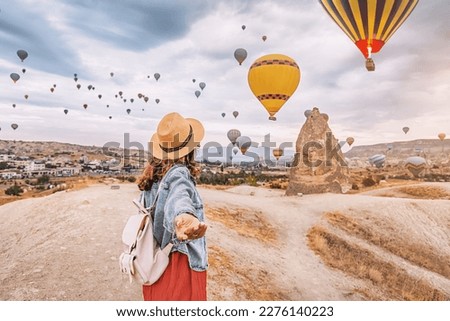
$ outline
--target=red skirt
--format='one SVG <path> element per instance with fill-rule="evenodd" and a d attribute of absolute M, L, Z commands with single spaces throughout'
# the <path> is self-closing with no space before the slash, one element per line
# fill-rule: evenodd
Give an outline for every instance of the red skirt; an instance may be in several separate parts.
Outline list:
<path fill-rule="evenodd" d="M 207 275 L 206 271 L 198 272 L 193 270 L 189 267 L 188 256 L 178 251 L 170 253 L 169 263 L 166 269 L 158 281 L 151 285 L 143 285 L 143 297 L 145 301 L 207 301 L 206 286 Z"/>

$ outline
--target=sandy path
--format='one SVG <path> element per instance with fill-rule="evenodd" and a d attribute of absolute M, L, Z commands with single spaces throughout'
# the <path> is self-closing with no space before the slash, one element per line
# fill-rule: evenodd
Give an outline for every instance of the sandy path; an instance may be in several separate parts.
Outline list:
<path fill-rule="evenodd" d="M 79 191 L 59 192 L 47 197 L 23 200 L 0 206 L 0 260 L 0 300 L 141 300 L 140 287 L 128 283 L 127 278 L 119 273 L 117 261 L 121 248 L 120 235 L 126 220 L 135 210 L 131 200 L 139 194 L 134 184 L 122 184 L 120 190 L 112 190 L 106 185 L 95 185 Z M 211 208 L 239 208 L 258 212 L 261 217 L 272 224 L 278 234 L 276 243 L 269 245 L 255 239 L 246 237 L 216 221 L 208 220 L 208 246 L 221 248 L 235 260 L 237 266 L 250 273 L 260 273 L 254 285 L 256 292 L 261 284 L 267 283 L 278 289 L 282 298 L 286 300 L 359 300 L 363 298 L 353 289 L 365 286 L 365 282 L 328 267 L 306 245 L 306 233 L 311 226 L 323 221 L 323 212 L 339 210 L 354 215 L 367 215 L 399 225 L 401 230 L 415 238 L 431 244 L 446 257 L 450 255 L 449 239 L 450 201 L 433 201 L 378 197 L 370 195 L 344 195 L 328 194 L 285 197 L 282 191 L 240 186 L 224 191 L 200 188 L 200 192 L 206 205 Z M 242 285 L 238 281 L 224 283 L 217 277 L 222 266 L 215 266 L 209 270 L 209 299 L 240 300 L 239 290 Z M 420 274 L 439 288 L 446 288 L 449 280 L 420 269 L 411 269 L 412 273 Z"/>

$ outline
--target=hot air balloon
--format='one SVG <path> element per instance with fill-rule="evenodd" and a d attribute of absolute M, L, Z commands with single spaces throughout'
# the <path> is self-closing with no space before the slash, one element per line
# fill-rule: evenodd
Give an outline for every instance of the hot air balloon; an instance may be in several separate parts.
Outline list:
<path fill-rule="evenodd" d="M 15 108 L 16 106 L 16 104 L 12 104 L 12 107 Z"/>
<path fill-rule="evenodd" d="M 439 133 L 438 136 L 438 138 L 442 141 L 445 139 L 446 135 L 445 133 Z"/>
<path fill-rule="evenodd" d="M 239 130 L 235 129 L 230 129 L 227 134 L 227 136 L 230 141 L 233 145 L 233 147 L 236 143 L 236 139 L 241 136 L 241 134 Z"/>
<path fill-rule="evenodd" d="M 64 109 L 64 113 L 67 114 L 68 113 L 68 109 Z"/>
<path fill-rule="evenodd" d="M 15 84 L 20 78 L 20 76 L 16 73 L 12 73 L 11 72 L 10 77 L 13 81 Z"/>
<path fill-rule="evenodd" d="M 50 90 L 53 94 L 54 91 L 54 88 L 52 87 L 51 86 Z"/>
<path fill-rule="evenodd" d="M 240 150 L 244 156 L 249 147 L 251 147 L 251 142 L 252 144 L 250 137 L 246 136 L 239 136 L 236 140 L 236 145 Z"/>
<path fill-rule="evenodd" d="M 16 130 L 18 127 L 18 125 L 14 123 L 12 125 L 11 123 L 11 127 L 14 129 L 12 130 Z"/>
<path fill-rule="evenodd" d="M 409 127 L 403 127 L 402 129 L 405 134 L 407 134 L 409 130 Z"/>
<path fill-rule="evenodd" d="M 348 137 L 346 140 L 346 141 L 350 147 L 353 143 L 354 141 L 354 138 L 352 137 Z"/>
<path fill-rule="evenodd" d="M 74 80 L 76 83 L 78 80 L 78 78 L 75 77 Z"/>
<path fill-rule="evenodd" d="M 76 78 L 77 77 L 77 73 L 74 73 L 74 77 Z"/>
<path fill-rule="evenodd" d="M 80 89 L 82 87 L 80 86 L 82 85 L 78 84 L 76 85 L 77 89 Z"/>
<path fill-rule="evenodd" d="M 139 100 L 140 99 L 144 96 L 140 93 L 138 95 Z"/>
<path fill-rule="evenodd" d="M 157 82 L 159 80 L 160 76 L 160 74 L 159 73 L 155 73 L 154 76 Z"/>
<path fill-rule="evenodd" d="M 22 70 L 23 75 L 24 73 L 25 75 L 26 70 L 24 67 Z"/>
<path fill-rule="evenodd" d="M 412 157 L 408 157 L 405 162 L 405 168 L 409 170 L 414 177 L 418 177 L 426 168 L 426 160 L 423 158 L 418 156 L 414 156 Z"/>
<path fill-rule="evenodd" d="M 312 111 L 308 109 L 309 110 L 305 110 L 304 115 L 307 119 L 310 115 L 311 115 Z"/>
<path fill-rule="evenodd" d="M 381 154 L 377 154 L 372 156 L 368 159 L 370 164 L 375 166 L 378 168 L 380 168 L 384 166 L 385 162 L 385 155 Z"/>
<path fill-rule="evenodd" d="M 223 116 L 221 117 L 225 117 L 226 114 L 224 113 L 220 114 Z"/>
<path fill-rule="evenodd" d="M 87 104 L 83 104 L 84 109 L 87 109 L 88 105 Z"/>
<path fill-rule="evenodd" d="M 275 115 L 292 95 L 295 91 L 300 81 L 300 69 L 296 62 L 291 58 L 287 56 L 279 54 L 273 54 L 259 57 L 251 66 L 248 73 L 248 82 L 251 90 L 256 97 L 268 112 L 271 120 L 276 120 Z"/>
<path fill-rule="evenodd" d="M 100 95 L 99 93 L 98 98 L 101 99 L 102 97 L 101 93 Z"/>
<path fill-rule="evenodd" d="M 94 87 L 92 85 L 88 85 L 87 89 L 88 87 L 88 90 L 90 90 Z"/>
<path fill-rule="evenodd" d="M 283 149 L 279 148 L 275 148 L 274 150 L 273 148 L 273 155 L 277 160 L 277 162 L 282 155 L 283 157 L 284 151 L 283 153 Z"/>
<path fill-rule="evenodd" d="M 118 92 L 120 97 L 121 96 L 123 95 L 123 92 L 121 91 Z"/>
<path fill-rule="evenodd" d="M 126 103 L 127 99 L 123 99 L 123 102 Z"/>
<path fill-rule="evenodd" d="M 109 119 L 112 119 L 112 116 L 109 116 Z"/>
<path fill-rule="evenodd" d="M 238 152 L 240 150 L 236 147 L 235 146 L 232 150 L 232 151 L 235 156 Z"/>
<path fill-rule="evenodd" d="M 131 97 L 130 102 L 133 103 L 134 101 L 133 97 L 132 99 Z"/>
<path fill-rule="evenodd" d="M 192 79 L 192 82 L 195 83 L 196 81 L 196 79 Z"/>
<path fill-rule="evenodd" d="M 393 144 L 387 144 L 386 146 L 388 151 L 391 151 L 393 148 Z"/>
<path fill-rule="evenodd" d="M 24 96 L 25 99 L 28 99 L 29 97 L 26 93 Z"/>
<path fill-rule="evenodd" d="M 262 38 L 263 41 L 266 41 L 267 37 L 268 36 L 263 35 Z"/>
<path fill-rule="evenodd" d="M 160 99 L 156 98 L 158 99 L 155 99 L 155 101 L 158 105 L 160 101 Z"/>
<path fill-rule="evenodd" d="M 236 117 L 240 114 L 239 113 L 238 111 L 233 111 L 233 114 L 234 118 L 238 118 Z"/>
<path fill-rule="evenodd" d="M 238 62 L 240 66 L 244 60 L 245 60 L 247 56 L 247 52 L 246 50 L 242 48 L 239 48 L 235 50 L 234 55 L 235 58 Z"/>
<path fill-rule="evenodd" d="M 372 72 L 375 68 L 371 55 L 380 51 L 385 44 L 408 17 L 416 6 L 419 0 L 355 0 L 351 1 L 347 0 L 319 0 L 322 6 L 336 23 L 355 44 L 366 58 L 366 68 Z"/>
<path fill-rule="evenodd" d="M 198 98 L 201 94 L 201 92 L 197 90 L 195 92 L 195 96 Z"/>
<path fill-rule="evenodd" d="M 112 72 L 110 72 L 110 76 L 113 77 L 114 75 L 114 73 Z"/>
<path fill-rule="evenodd" d="M 22 62 L 28 57 L 28 55 L 27 51 L 23 50 L 18 50 L 17 53 L 18 57 L 20 58 Z"/>
<path fill-rule="evenodd" d="M 107 107 L 108 108 L 109 108 L 109 104 L 105 106 Z"/>
<path fill-rule="evenodd" d="M 128 109 L 126 110 L 127 114 L 130 114 L 131 110 L 132 109 Z"/>
<path fill-rule="evenodd" d="M 206 86 L 207 85 L 203 82 L 201 82 L 200 81 L 199 86 L 202 91 Z"/>
<path fill-rule="evenodd" d="M 147 103 L 149 99 L 147 96 L 145 98 L 144 96 L 144 101 Z"/>
<path fill-rule="evenodd" d="M 241 26 L 242 30 L 245 30 L 247 28 L 245 27 L 247 26 L 243 25 Z"/>

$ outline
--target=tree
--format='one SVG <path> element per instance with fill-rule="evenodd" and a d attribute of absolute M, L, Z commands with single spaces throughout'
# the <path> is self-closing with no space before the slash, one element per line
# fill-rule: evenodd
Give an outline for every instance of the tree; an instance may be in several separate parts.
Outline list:
<path fill-rule="evenodd" d="M 7 195 L 11 195 L 18 196 L 22 193 L 23 193 L 23 189 L 19 186 L 16 184 L 12 186 L 5 190 L 5 194 Z"/>
<path fill-rule="evenodd" d="M 1 162 L 0 163 L 0 170 L 3 170 L 8 168 L 8 163 L 3 161 Z"/>

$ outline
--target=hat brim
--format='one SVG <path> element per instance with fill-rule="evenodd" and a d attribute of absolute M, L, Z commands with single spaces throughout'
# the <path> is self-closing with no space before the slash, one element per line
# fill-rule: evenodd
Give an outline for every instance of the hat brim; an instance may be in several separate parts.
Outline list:
<path fill-rule="evenodd" d="M 184 118 L 188 122 L 192 128 L 193 133 L 191 138 L 189 142 L 182 148 L 172 152 L 167 152 L 161 149 L 161 143 L 157 134 L 155 132 L 152 136 L 149 142 L 149 151 L 152 157 L 162 160 L 175 160 L 187 155 L 199 145 L 201 141 L 204 137 L 204 128 L 200 121 L 196 119 L 192 118 Z"/>

